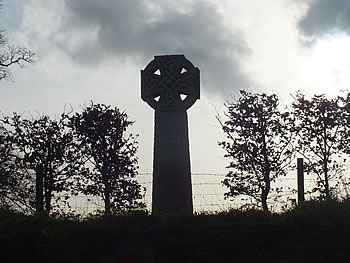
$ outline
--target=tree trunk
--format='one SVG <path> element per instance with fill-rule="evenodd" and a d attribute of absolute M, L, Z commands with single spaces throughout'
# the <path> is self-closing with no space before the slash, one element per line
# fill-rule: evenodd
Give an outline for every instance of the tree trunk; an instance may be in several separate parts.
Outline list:
<path fill-rule="evenodd" d="M 51 191 L 50 191 L 47 189 L 45 189 L 45 212 L 48 216 L 50 214 L 51 206 Z"/>
<path fill-rule="evenodd" d="M 324 160 L 324 172 L 325 188 L 326 200 L 330 200 L 330 191 L 329 187 L 328 172 L 328 164 L 327 160 Z"/>
<path fill-rule="evenodd" d="M 323 137 L 324 141 L 323 142 L 324 146 L 323 161 L 323 167 L 325 184 L 325 188 L 326 200 L 330 200 L 330 196 L 328 172 L 328 168 L 327 143 L 327 136 L 326 125 L 326 121 L 324 121 Z"/>
<path fill-rule="evenodd" d="M 264 178 L 265 186 L 262 190 L 262 201 L 263 211 L 268 212 L 268 209 L 267 200 L 271 185 L 270 178 L 270 163 L 268 158 L 267 145 L 266 140 L 265 131 L 262 132 L 263 144 L 263 153 L 265 166 L 264 169 Z"/>
<path fill-rule="evenodd" d="M 265 183 L 265 188 L 262 189 L 262 196 L 261 194 L 262 200 L 262 204 L 263 210 L 264 212 L 268 212 L 269 211 L 267 201 L 268 196 L 270 189 L 270 183 L 269 174 L 266 174 L 264 179 Z"/>
<path fill-rule="evenodd" d="M 52 171 L 49 170 L 51 169 L 45 169 L 45 187 L 44 191 L 45 195 L 45 212 L 48 216 L 50 214 L 51 208 L 51 203 L 53 187 L 53 176 Z"/>
<path fill-rule="evenodd" d="M 41 213 L 43 210 L 43 166 L 38 164 L 36 167 L 36 213 Z"/>
<path fill-rule="evenodd" d="M 110 200 L 110 186 L 107 179 L 106 181 L 105 179 L 104 186 L 105 186 L 104 189 L 104 199 L 105 211 L 105 215 L 107 215 L 107 216 L 111 214 L 110 209 L 111 209 Z"/>

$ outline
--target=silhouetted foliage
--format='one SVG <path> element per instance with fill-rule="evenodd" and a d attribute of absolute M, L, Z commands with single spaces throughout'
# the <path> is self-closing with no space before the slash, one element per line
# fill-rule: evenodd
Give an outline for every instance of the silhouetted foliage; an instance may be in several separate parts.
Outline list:
<path fill-rule="evenodd" d="M 137 148 L 136 136 L 132 134 L 125 135 L 126 129 L 134 123 L 128 120 L 128 116 L 125 112 L 121 112 L 118 108 L 112 108 L 103 104 L 96 104 L 92 103 L 84 109 L 82 113 L 76 113 L 70 120 L 70 126 L 73 130 L 82 152 L 89 161 L 88 167 L 91 167 L 90 172 L 79 184 L 79 187 L 84 194 L 103 197 L 106 214 L 117 213 L 126 210 L 143 207 L 145 205 L 139 200 L 142 198 L 141 191 L 141 187 L 136 180 L 131 179 L 137 174 L 137 162 L 138 160 L 136 156 Z"/>
<path fill-rule="evenodd" d="M 227 110 L 226 115 L 229 119 L 225 122 L 218 118 L 228 141 L 218 142 L 226 152 L 225 157 L 230 158 L 231 161 L 228 167 L 230 170 L 223 183 L 230 191 L 224 195 L 228 198 L 241 195 L 245 195 L 254 198 L 264 211 L 268 211 L 268 205 L 267 201 L 271 188 L 271 184 L 277 177 L 286 175 L 286 169 L 290 163 L 292 158 L 292 144 L 291 146 L 292 134 L 293 120 L 288 112 L 281 113 L 278 107 L 279 101 L 277 95 L 255 94 L 242 90 L 241 89 L 239 98 L 233 102 L 227 102 L 225 105 Z"/>
<path fill-rule="evenodd" d="M 21 171 L 18 166 L 15 149 L 10 137 L 8 130 L 4 126 L 0 121 L 0 191 L 0 207 L 4 208 L 9 209 L 17 210 L 23 212 L 34 212 L 33 206 L 34 196 L 30 190 L 32 185 L 30 181 Z"/>
<path fill-rule="evenodd" d="M 7 133 L 6 129 L 2 126 L 0 126 L 0 197 L 1 207 L 2 207 L 6 206 L 6 202 L 5 197 L 9 187 L 11 183 L 10 184 L 10 179 L 9 177 L 12 172 L 11 163 L 11 159 L 10 155 L 11 153 L 12 147 L 8 141 L 7 138 Z"/>
<path fill-rule="evenodd" d="M 27 48 L 13 45 L 9 44 L 8 38 L 6 37 L 4 29 L 0 29 L 0 80 L 11 80 L 12 78 L 10 67 L 17 65 L 22 68 L 27 65 L 35 62 L 35 53 Z M 0 8 L 2 8 L 2 3 L 0 3 Z"/>
<path fill-rule="evenodd" d="M 350 127 L 349 122 L 350 114 L 347 110 L 347 105 L 349 105 L 349 96 L 345 97 L 339 96 L 333 99 L 328 99 L 324 94 L 320 95 L 316 95 L 308 101 L 302 93 L 297 93 L 292 106 L 296 120 L 296 132 L 297 140 L 296 149 L 306 160 L 304 166 L 306 173 L 315 174 L 317 185 L 311 192 L 320 192 L 320 198 L 329 200 L 332 196 L 332 194 L 339 186 L 339 184 L 345 183 L 343 177 L 343 173 L 344 166 L 347 161 L 347 157 L 345 153 L 349 147 L 348 146 Z M 334 182 L 333 186 L 329 183 L 333 180 Z"/>
<path fill-rule="evenodd" d="M 39 191 L 36 197 L 36 201 L 42 199 L 42 205 L 36 205 L 36 210 L 39 212 L 44 210 L 48 215 L 52 208 L 52 199 L 56 200 L 56 205 L 62 204 L 68 205 L 67 201 L 73 192 L 71 188 L 73 184 L 73 176 L 80 173 L 83 165 L 80 154 L 75 145 L 72 131 L 66 128 L 66 117 L 64 114 L 59 120 L 51 120 L 49 116 L 41 116 L 38 118 L 27 119 L 18 114 L 14 113 L 13 117 L 5 117 L 4 122 L 9 128 L 9 140 L 14 148 L 17 170 L 11 177 L 20 185 L 27 181 L 27 190 L 31 192 L 31 197 L 35 191 L 35 187 Z M 35 207 L 35 203 L 31 200 L 30 204 Z M 42 182 L 42 185 L 39 184 L 35 182 Z"/>

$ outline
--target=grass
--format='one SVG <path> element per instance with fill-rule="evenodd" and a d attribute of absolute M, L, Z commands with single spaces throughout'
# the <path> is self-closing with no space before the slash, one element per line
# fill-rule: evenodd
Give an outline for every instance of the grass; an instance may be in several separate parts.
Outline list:
<path fill-rule="evenodd" d="M 143 212 L 117 216 L 89 218 L 83 221 L 73 220 L 63 220 L 42 216 L 27 216 L 8 211 L 0 210 L 0 262 L 141 262 L 327 262 L 348 262 L 350 258 L 350 245 L 348 241 L 350 234 L 350 201 L 339 202 L 335 201 L 322 202 L 310 201 L 282 214 L 265 213 L 255 210 L 243 211 L 233 210 L 214 214 L 204 213 L 196 215 L 161 215 L 153 216 Z"/>
<path fill-rule="evenodd" d="M 350 200 L 342 201 L 331 200 L 329 201 L 315 201 L 311 201 L 305 202 L 299 206 L 292 210 L 282 215 L 285 220 L 293 222 L 306 223 L 321 223 L 346 224 L 350 223 Z"/>

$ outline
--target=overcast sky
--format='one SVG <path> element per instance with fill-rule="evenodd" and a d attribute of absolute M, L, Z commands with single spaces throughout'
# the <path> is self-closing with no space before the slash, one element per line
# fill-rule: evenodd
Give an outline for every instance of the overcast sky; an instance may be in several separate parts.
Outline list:
<path fill-rule="evenodd" d="M 215 107 L 219 109 L 230 94 L 245 87 L 258 92 L 278 93 L 283 103 L 288 103 L 291 93 L 301 90 L 307 94 L 324 93 L 332 97 L 340 90 L 348 90 L 350 82 L 350 1 L 346 0 L 211 0 L 149 0 L 3 0 L 3 7 L 0 14 L 0 28 L 5 28 L 11 42 L 28 47 L 35 51 L 39 61 L 32 67 L 13 71 L 14 82 L 0 81 L 0 110 L 7 115 L 18 112 L 59 115 L 67 104 L 71 104 L 75 111 L 80 111 L 83 105 L 91 101 L 116 106 L 127 111 L 131 119 L 137 121 L 131 131 L 140 134 L 139 143 L 140 172 L 152 172 L 153 126 L 153 110 L 140 99 L 140 71 L 152 60 L 154 55 L 167 54 L 184 54 L 201 72 L 201 98 L 189 111 L 192 169 L 193 173 L 224 173 L 228 160 L 223 159 L 223 152 L 216 143 L 224 138 L 215 118 Z"/>

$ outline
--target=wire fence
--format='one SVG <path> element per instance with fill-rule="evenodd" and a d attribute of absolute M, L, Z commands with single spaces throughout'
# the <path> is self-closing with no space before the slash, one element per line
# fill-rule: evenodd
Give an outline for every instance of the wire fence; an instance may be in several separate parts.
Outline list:
<path fill-rule="evenodd" d="M 247 196 L 240 196 L 233 198 L 225 198 L 225 194 L 229 190 L 222 183 L 226 175 L 219 173 L 192 173 L 193 204 L 195 212 L 217 212 L 240 208 L 245 205 L 253 205 L 257 202 Z M 269 204 L 272 211 L 278 212 L 286 208 L 293 206 L 297 201 L 297 176 L 296 171 L 290 173 L 285 177 L 278 178 L 271 186 L 275 189 L 277 188 L 281 191 L 272 191 L 269 198 Z M 103 201 L 97 198 L 89 198 L 80 196 L 82 197 L 75 198 L 71 204 L 72 208 L 81 215 L 85 215 L 96 210 L 103 210 Z M 143 200 L 146 205 L 147 210 L 151 211 L 152 201 L 152 173 L 140 173 L 136 178 L 137 180 L 145 190 Z M 306 175 L 304 179 L 305 191 L 305 200 L 312 198 L 311 190 L 316 186 L 315 178 Z M 339 190 L 346 196 L 347 189 L 343 188 Z"/>
<path fill-rule="evenodd" d="M 192 176 L 192 183 L 193 201 L 194 211 L 199 212 L 213 212 L 227 210 L 231 208 L 237 207 L 237 204 L 224 198 L 224 194 L 228 189 L 221 184 L 225 177 L 225 174 L 194 173 Z M 72 208 L 78 213 L 82 215 L 86 215 L 94 211 L 103 209 L 103 203 L 101 199 L 92 197 L 78 196 L 71 201 Z M 135 177 L 136 179 L 145 190 L 143 198 L 147 210 L 151 211 L 152 203 L 152 173 L 141 173 Z"/>
<path fill-rule="evenodd" d="M 220 183 L 224 180 L 225 174 L 193 173 L 192 176 L 192 180 L 193 202 L 194 210 L 198 212 L 203 211 L 218 211 L 230 208 L 232 206 L 232 202 L 224 199 L 224 193 L 228 190 Z M 141 173 L 137 178 L 140 183 L 146 190 L 144 200 L 148 209 L 151 210 L 152 196 L 152 173 Z"/>

